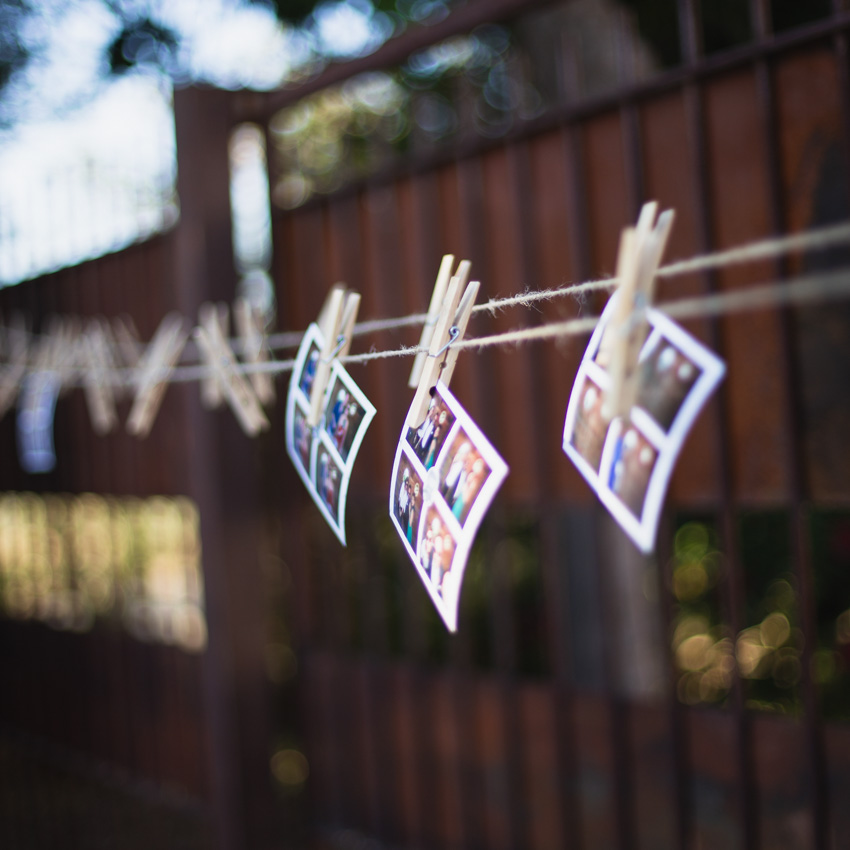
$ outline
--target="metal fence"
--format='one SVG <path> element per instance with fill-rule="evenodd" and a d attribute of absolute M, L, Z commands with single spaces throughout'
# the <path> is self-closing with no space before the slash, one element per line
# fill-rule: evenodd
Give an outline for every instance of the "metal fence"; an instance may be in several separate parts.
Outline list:
<path fill-rule="evenodd" d="M 509 462 L 511 475 L 482 531 L 465 580 L 458 636 L 445 635 L 386 521 L 385 486 L 407 398 L 401 393 L 406 365 L 370 367 L 354 372 L 380 411 L 354 477 L 353 539 L 344 553 L 329 541 L 285 464 L 280 470 L 281 549 L 304 708 L 303 747 L 310 760 L 310 799 L 330 846 L 348 846 L 351 829 L 395 846 L 597 847 L 840 847 L 845 840 L 847 678 L 839 623 L 846 605 L 847 475 L 838 423 L 846 416 L 846 310 L 782 311 L 687 325 L 729 361 L 725 385 L 690 437 L 674 477 L 656 558 L 639 558 L 558 451 L 565 402 L 581 352 L 579 344 L 463 356 L 455 391 Z M 614 13 L 601 25 L 618 48 L 610 64 L 594 65 L 565 38 L 582 4 L 473 4 L 418 43 L 413 37 L 298 89 L 269 97 L 271 143 L 286 129 L 273 185 L 291 188 L 291 152 L 305 96 L 319 115 L 321 100 L 383 75 L 403 84 L 416 57 L 440 55 L 466 37 L 494 41 L 494 24 L 506 34 L 502 58 L 519 91 L 537 92 L 536 110 L 523 112 L 522 96 L 489 128 L 463 127 L 463 107 L 475 109 L 477 94 L 456 70 L 444 106 L 459 119 L 446 138 L 427 138 L 428 124 L 413 126 L 410 145 L 388 152 L 384 125 L 360 142 L 349 128 L 338 140 L 346 168 L 330 168 L 298 195 L 284 192 L 275 222 L 275 276 L 281 321 L 300 329 L 316 315 L 328 282 L 339 279 L 360 290 L 373 315 L 400 315 L 424 306 L 440 254 L 470 257 L 486 298 L 612 272 L 619 230 L 650 197 L 678 211 L 671 258 L 693 255 L 847 217 L 845 14 L 840 9 L 809 9 L 809 21 L 793 20 L 782 4 L 741 4 L 738 37 L 717 29 L 708 4 L 680 3 L 668 10 L 677 36 L 666 54 L 647 49 L 641 19 Z M 659 299 L 734 288 L 845 260 L 842 252 L 664 284 Z M 477 320 L 476 335 L 595 309 L 593 304 L 547 305 L 540 314 Z M 369 341 L 379 348 L 414 341 L 389 333 Z M 414 122 L 423 84 L 403 104 Z M 528 56 L 546 37 L 550 53 Z"/>
<path fill-rule="evenodd" d="M 216 838 L 223 847 L 307 845 L 322 847 L 840 848 L 849 842 L 850 822 L 842 804 L 850 785 L 850 564 L 849 457 L 846 453 L 848 309 L 833 304 L 690 322 L 685 326 L 727 360 L 728 376 L 684 447 L 667 501 L 655 558 L 640 557 L 560 451 L 563 416 L 583 342 L 463 354 L 452 388 L 509 463 L 511 472 L 478 537 L 465 578 L 457 636 L 445 633 L 386 516 L 391 463 L 406 408 L 406 363 L 391 360 L 351 370 L 379 411 L 357 458 L 348 504 L 349 546 L 341 549 L 308 498 L 284 454 L 281 405 L 266 438 L 250 444 L 227 416 L 201 411 L 194 388 L 173 388 L 149 444 L 89 437 L 81 422 L 66 434 L 66 465 L 38 489 L 188 495 L 199 508 L 209 643 L 198 668 L 204 790 Z M 273 201 L 273 260 L 279 326 L 299 331 L 316 317 L 329 285 L 339 279 L 362 292 L 364 316 L 396 316 L 424 309 L 442 253 L 468 257 L 487 298 L 612 272 L 619 233 L 649 197 L 678 212 L 669 258 L 691 256 L 848 217 L 848 17 L 836 4 L 739 3 L 721 28 L 709 4 L 668 3 L 667 17 L 625 16 L 610 4 L 501 1 L 468 3 L 437 25 L 410 31 L 369 57 L 333 68 L 297 88 L 267 95 L 187 90 L 176 95 L 181 222 L 170 235 L 107 260 L 127 278 L 119 296 L 99 263 L 27 286 L 12 297 L 40 312 L 139 312 L 151 320 L 173 305 L 192 315 L 204 298 L 232 299 L 237 284 L 230 243 L 227 144 L 232 128 L 246 119 L 267 127 Z M 780 279 L 791 271 L 846 263 L 844 251 L 660 282 L 658 300 Z M 324 106 L 314 97 L 342 85 L 337 101 L 357 106 L 327 145 L 340 156 L 297 164 L 310 184 L 294 182 L 292 135 Z M 593 298 L 474 319 L 474 335 L 599 310 Z M 389 128 L 387 112 L 357 77 L 366 72 L 392 94 L 407 130 Z M 416 341 L 404 331 L 385 331 L 364 342 L 378 348 Z M 5 463 L 4 490 L 33 490 L 32 481 Z M 492 79 L 473 61 L 479 49 L 498 72 Z M 575 31 L 602 36 L 601 58 Z M 161 286 L 148 291 L 131 281 L 160 274 Z M 151 694 L 169 694 L 171 685 L 155 672 Z M 661 35 L 646 27 L 659 18 L 671 23 Z M 3 624 L 30 646 L 26 628 Z M 464 123 L 484 100 L 481 120 Z"/>

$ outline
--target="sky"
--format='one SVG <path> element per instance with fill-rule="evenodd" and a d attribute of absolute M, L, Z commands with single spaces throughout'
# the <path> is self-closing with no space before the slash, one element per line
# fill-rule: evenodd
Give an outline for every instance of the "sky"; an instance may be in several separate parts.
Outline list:
<path fill-rule="evenodd" d="M 120 24 L 99 0 L 43 0 L 41 11 L 29 20 L 25 35 L 47 46 L 42 58 L 32 62 L 3 95 L 0 111 L 14 110 L 17 120 L 0 138 L 0 286 L 118 248 L 170 225 L 178 211 L 172 195 L 175 165 L 171 81 L 153 71 L 128 73 L 106 84 L 103 72 L 103 51 L 120 29 Z M 317 52 L 349 57 L 374 49 L 390 35 L 386 18 L 375 14 L 368 0 L 328 3 L 318 9 L 315 28 L 309 35 L 281 25 L 267 7 L 229 0 L 160 0 L 160 21 L 184 34 L 179 60 L 188 77 L 226 88 L 272 89 L 316 58 Z"/>

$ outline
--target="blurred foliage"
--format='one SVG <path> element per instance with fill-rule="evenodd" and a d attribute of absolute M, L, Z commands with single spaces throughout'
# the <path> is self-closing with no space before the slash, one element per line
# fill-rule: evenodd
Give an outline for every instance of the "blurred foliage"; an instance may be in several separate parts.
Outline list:
<path fill-rule="evenodd" d="M 376 37 L 365 49 L 372 49 L 384 40 L 401 33 L 411 25 L 433 23 L 449 14 L 453 6 L 462 5 L 465 0 L 240 0 L 247 5 L 262 6 L 271 10 L 284 27 L 300 29 L 312 46 L 313 56 L 306 71 L 312 73 L 330 60 L 349 57 L 335 54 L 333 46 L 320 37 L 321 24 L 330 12 L 344 5 L 362 14 Z M 106 46 L 100 62 L 105 78 L 139 68 L 154 68 L 180 82 L 189 82 L 184 49 L 189 43 L 188 33 L 179 31 L 165 21 L 164 5 L 154 0 L 98 0 L 117 23 L 116 34 Z M 658 68 L 673 68 L 681 61 L 678 0 L 586 0 L 564 5 L 565 17 L 549 21 L 569 40 L 577 16 L 608 21 L 609 34 L 600 41 L 598 32 L 587 42 L 585 60 L 617 49 L 617 33 L 610 31 L 610 21 L 629 16 L 646 50 L 650 51 Z M 56 18 L 62 7 L 58 0 L 5 0 L 0 5 L 0 91 L 26 66 L 62 41 L 45 37 L 44 22 Z M 466 105 L 461 103 L 461 115 L 452 118 L 446 106 L 446 87 L 461 74 L 457 62 L 428 62 L 425 68 L 411 64 L 394 76 L 395 83 L 407 92 L 413 109 L 444 136 L 464 113 Z M 748 5 L 737 0 L 711 0 L 697 5 L 706 53 L 721 51 L 748 41 L 753 36 Z M 482 102 L 497 112 L 504 111 L 505 99 L 516 98 L 515 88 L 494 82 L 505 69 L 501 51 L 480 34 L 463 73 L 474 86 L 476 78 L 488 73 L 487 60 L 495 58 L 497 67 L 489 69 L 492 98 L 485 97 L 474 105 L 473 114 Z M 771 28 L 779 32 L 810 23 L 831 13 L 830 0 L 772 0 Z M 525 63 L 552 61 L 552 48 L 543 35 L 522 59 Z M 404 147 L 406 136 L 402 127 L 384 131 L 392 143 Z M 432 99 L 412 98 L 413 92 L 431 90 Z M 358 157 L 357 143 L 351 140 L 352 154 Z M 41 18 L 40 26 L 30 26 L 34 18 Z"/>
<path fill-rule="evenodd" d="M 200 562 L 199 516 L 196 505 L 184 498 L 151 497 L 146 499 L 62 494 L 0 493 L 0 615 L 23 620 L 40 620 L 59 630 L 88 631 L 96 622 L 118 624 L 139 639 L 175 644 L 196 653 L 206 646 L 203 585 Z"/>
<path fill-rule="evenodd" d="M 457 5 L 457 0 L 347 0 L 353 5 L 382 14 L 388 15 L 400 24 L 408 22 L 423 22 L 445 15 L 452 5 Z M 315 12 L 323 7 L 335 6 L 334 0 L 249 0 L 255 4 L 271 6 L 281 22 L 295 26 L 309 26 L 314 20 Z"/>
<path fill-rule="evenodd" d="M 812 544 L 812 560 L 814 565 L 817 641 L 812 660 L 812 676 L 819 689 L 822 710 L 825 717 L 845 720 L 850 719 L 850 513 L 844 509 L 814 512 L 810 520 L 810 532 Z"/>
<path fill-rule="evenodd" d="M 173 29 L 161 26 L 145 15 L 126 23 L 107 49 L 110 72 L 117 75 L 138 66 L 148 65 L 167 70 L 174 67 L 180 37 Z"/>
<path fill-rule="evenodd" d="M 0 89 L 7 84 L 13 73 L 23 67 L 27 62 L 30 56 L 30 49 L 23 44 L 20 35 L 20 29 L 30 10 L 30 3 L 25 0 L 5 0 L 0 5 Z"/>
<path fill-rule="evenodd" d="M 739 561 L 737 568 L 742 571 L 744 590 L 742 630 L 736 635 L 729 624 L 728 595 L 720 595 L 726 572 L 726 560 L 714 520 L 710 517 L 681 517 L 675 537 L 671 588 L 676 604 L 671 645 L 679 673 L 678 696 L 686 704 L 709 703 L 724 704 L 731 691 L 735 675 L 742 678 L 747 708 L 786 714 L 798 714 L 802 709 L 801 685 L 805 674 L 802 665 L 804 644 L 797 579 L 792 570 L 790 515 L 784 511 L 759 511 L 740 514 L 737 526 Z M 810 674 L 818 690 L 824 718 L 847 719 L 850 713 L 850 512 L 816 510 L 810 514 L 807 545 L 811 548 L 815 585 L 815 640 L 811 648 Z"/>
<path fill-rule="evenodd" d="M 281 176 L 272 193 L 277 204 L 285 208 L 295 208 L 316 194 L 325 194 L 392 165 L 406 154 L 427 154 L 472 136 L 494 138 L 503 135 L 518 121 L 527 120 L 542 112 L 543 102 L 531 76 L 525 53 L 514 45 L 511 33 L 506 27 L 485 24 L 467 36 L 457 37 L 414 54 L 393 71 L 362 74 L 333 89 L 324 90 L 273 117 L 270 128 L 277 158 L 276 171 Z"/>

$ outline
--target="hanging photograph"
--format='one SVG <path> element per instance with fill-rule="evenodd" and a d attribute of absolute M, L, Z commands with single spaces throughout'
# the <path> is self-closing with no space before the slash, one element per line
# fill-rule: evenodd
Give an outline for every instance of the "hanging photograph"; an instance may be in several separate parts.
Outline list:
<path fill-rule="evenodd" d="M 314 501 L 340 541 L 345 544 L 345 507 L 350 477 L 359 447 L 376 409 L 341 364 L 334 360 L 323 399 L 321 418 L 314 429 L 307 422 L 310 405 L 310 395 L 323 343 L 321 332 L 316 324 L 312 324 L 308 329 L 300 346 L 291 378 L 287 403 L 285 431 L 287 452 Z"/>
<path fill-rule="evenodd" d="M 605 393 L 611 384 L 607 369 L 609 352 L 602 350 L 611 337 L 605 333 L 614 302 L 611 298 L 591 338 L 576 377 L 567 410 L 563 436 L 563 449 L 625 531 L 642 551 L 650 552 L 654 546 L 659 516 L 671 474 L 684 440 L 697 416 L 725 373 L 725 365 L 716 355 L 658 310 L 647 310 L 649 332 L 639 355 L 637 399 L 628 419 L 615 418 L 609 422 L 603 415 Z"/>
<path fill-rule="evenodd" d="M 457 400 L 443 384 L 438 383 L 424 421 L 420 423 L 405 421 L 396 451 L 390 490 L 390 516 L 425 587 L 448 628 L 454 632 L 457 627 L 458 607 L 462 580 L 470 550 L 479 526 L 508 471 L 506 464 Z"/>

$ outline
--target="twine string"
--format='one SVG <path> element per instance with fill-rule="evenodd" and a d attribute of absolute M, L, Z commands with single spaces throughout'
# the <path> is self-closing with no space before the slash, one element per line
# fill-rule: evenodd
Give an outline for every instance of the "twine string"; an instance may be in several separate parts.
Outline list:
<path fill-rule="evenodd" d="M 745 289 L 674 300 L 655 306 L 670 317 L 681 319 L 705 318 L 730 313 L 830 300 L 850 294 L 850 270 L 841 270 L 753 286 Z M 759 261 L 802 250 L 822 250 L 839 245 L 850 245 L 850 221 L 810 231 L 763 240 L 734 248 L 675 262 L 659 269 L 657 276 L 666 278 Z M 494 346 L 518 345 L 537 340 L 576 336 L 592 332 L 599 320 L 599 316 L 587 316 L 449 343 L 453 348 L 481 350 Z M 511 306 L 529 306 L 540 301 L 617 287 L 617 278 L 607 278 L 554 288 L 525 292 L 475 305 L 473 311 L 494 314 Z M 424 324 L 428 313 L 417 313 L 395 318 L 364 321 L 354 325 L 353 334 L 358 336 Z M 337 359 L 344 364 L 361 364 L 377 360 L 413 356 L 428 349 L 414 345 L 350 355 Z M 157 378 L 172 383 L 185 383 L 209 378 L 213 373 L 209 366 L 199 363 L 178 366 L 172 370 L 163 369 Z M 294 369 L 295 359 L 273 360 L 233 365 L 233 369 L 243 374 L 281 374 Z M 139 367 L 102 370 L 102 382 L 118 387 L 133 387 L 138 381 Z M 269 336 L 266 343 L 273 351 L 299 346 L 304 332 L 288 332 Z M 87 379 L 88 369 L 75 366 L 63 370 L 65 386 L 80 385 Z M 11 363 L 0 369 L 0 385 L 20 384 L 21 377 Z M 233 340 L 235 350 L 241 350 L 241 343 Z"/>

